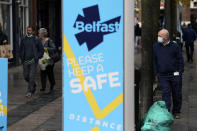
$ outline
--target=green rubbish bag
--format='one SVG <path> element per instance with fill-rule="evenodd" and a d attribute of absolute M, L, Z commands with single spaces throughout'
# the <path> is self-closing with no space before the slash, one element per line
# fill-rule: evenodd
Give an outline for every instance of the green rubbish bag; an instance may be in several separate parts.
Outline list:
<path fill-rule="evenodd" d="M 154 103 L 150 108 L 147 114 L 144 118 L 143 120 L 143 124 L 141 128 L 141 131 L 170 131 L 170 127 L 174 121 L 174 120 L 173 116 L 169 113 L 167 107 L 166 109 L 166 105 L 164 101 L 158 101 Z"/>

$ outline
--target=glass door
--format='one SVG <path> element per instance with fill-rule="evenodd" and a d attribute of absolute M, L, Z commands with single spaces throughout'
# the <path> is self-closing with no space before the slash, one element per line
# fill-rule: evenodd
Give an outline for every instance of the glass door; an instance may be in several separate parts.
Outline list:
<path fill-rule="evenodd" d="M 8 43 L 11 44 L 12 44 L 12 40 L 11 27 L 12 27 L 11 24 L 11 1 L 9 0 L 0 0 L 0 28 L 1 28 L 0 30 L 6 35 L 8 39 Z"/>

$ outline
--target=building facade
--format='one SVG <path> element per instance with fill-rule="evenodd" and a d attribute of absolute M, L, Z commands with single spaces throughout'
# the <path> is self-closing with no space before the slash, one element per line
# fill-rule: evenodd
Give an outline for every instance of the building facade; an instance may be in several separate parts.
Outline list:
<path fill-rule="evenodd" d="M 0 23 L 2 26 L 3 31 L 8 37 L 8 41 L 11 46 L 13 50 L 14 60 L 13 58 L 12 62 L 18 65 L 20 63 L 19 56 L 19 48 L 21 39 L 26 33 L 26 27 L 30 25 L 34 26 L 36 30 L 36 33 L 39 28 L 44 28 L 48 29 L 49 35 L 55 42 L 57 47 L 61 46 L 61 0 L 0 0 Z"/>
<path fill-rule="evenodd" d="M 38 0 L 38 16 L 37 14 L 38 19 L 37 24 L 38 22 L 38 27 L 44 27 L 48 29 L 50 38 L 52 38 L 55 42 L 57 47 L 60 46 L 61 46 L 62 30 L 62 26 L 61 19 L 62 21 L 61 14 L 61 0 Z M 49 4 L 46 4 L 47 3 Z"/>
<path fill-rule="evenodd" d="M 21 1 L 13 0 L 0 0 L 0 24 L 2 25 L 3 29 L 3 31 L 8 37 L 9 44 L 11 44 L 13 48 L 14 46 L 14 36 L 15 34 L 19 36 L 23 35 L 25 32 L 25 28 L 29 23 L 29 21 L 28 16 L 29 18 L 28 7 L 29 3 L 28 0 L 19 0 Z M 17 26 L 17 29 L 13 29 L 16 28 Z"/>
<path fill-rule="evenodd" d="M 7 35 L 8 39 L 8 42 L 11 46 L 13 50 L 14 59 L 14 63 L 17 59 L 15 59 L 19 56 L 18 54 L 18 50 L 20 39 L 23 34 L 25 34 L 25 29 L 28 24 L 29 26 L 29 0 L 0 0 L 0 23 L 2 27 L 3 32 Z"/>

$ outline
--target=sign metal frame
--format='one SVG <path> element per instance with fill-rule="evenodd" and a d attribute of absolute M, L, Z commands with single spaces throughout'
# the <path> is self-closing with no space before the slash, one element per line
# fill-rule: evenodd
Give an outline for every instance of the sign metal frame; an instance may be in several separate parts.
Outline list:
<path fill-rule="evenodd" d="M 94 100 L 90 99 L 90 98 L 94 98 L 93 93 L 88 90 L 87 92 L 84 92 L 85 96 L 86 96 L 91 108 L 93 109 L 93 113 L 96 118 L 98 119 L 102 119 L 106 117 L 113 109 L 114 108 L 118 107 L 122 102 L 123 104 L 123 130 L 126 131 L 134 131 L 135 129 L 135 124 L 134 117 L 135 119 L 134 102 L 134 0 L 124 0 L 123 5 L 123 15 L 124 19 L 123 22 L 123 44 L 124 42 L 123 51 L 123 81 L 124 83 L 123 94 L 119 95 L 113 102 L 106 107 L 101 110 Z M 65 57 L 69 58 L 73 58 L 74 64 L 70 64 L 71 68 L 79 68 L 79 72 L 82 72 L 79 65 L 77 58 L 76 59 L 74 52 L 77 50 L 72 50 L 72 48 L 69 42 L 64 33 L 64 24 L 66 24 L 66 20 L 64 20 L 64 10 L 63 8 L 66 8 L 63 3 L 62 7 L 63 20 L 62 24 L 63 30 L 63 54 L 65 53 L 64 57 L 63 68 L 64 73 L 63 76 L 63 87 L 64 89 L 63 94 L 64 98 L 63 103 L 64 103 L 63 110 L 64 113 L 63 118 L 63 127 L 65 131 L 65 122 L 67 118 L 65 116 L 65 108 L 69 106 L 68 105 L 68 102 L 65 106 L 65 99 L 67 96 L 65 88 L 65 77 L 67 77 L 65 74 L 65 67 L 67 63 L 66 62 L 64 58 Z M 80 76 L 75 77 L 79 80 L 84 81 L 85 77 L 84 75 Z M 90 130 L 92 131 L 100 131 L 100 127 L 96 126 L 95 127 Z M 83 83 L 80 82 L 82 86 Z M 80 81 L 76 81 L 74 82 L 78 82 Z M 72 104 L 72 102 L 69 103 L 70 104 Z"/>

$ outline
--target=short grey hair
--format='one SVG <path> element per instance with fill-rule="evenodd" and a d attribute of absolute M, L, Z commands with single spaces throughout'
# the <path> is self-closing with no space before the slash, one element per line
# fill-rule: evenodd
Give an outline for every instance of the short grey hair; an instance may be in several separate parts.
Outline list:
<path fill-rule="evenodd" d="M 40 28 L 38 32 L 44 36 L 45 37 L 49 36 L 48 35 L 48 33 L 47 29 L 43 28 Z"/>

